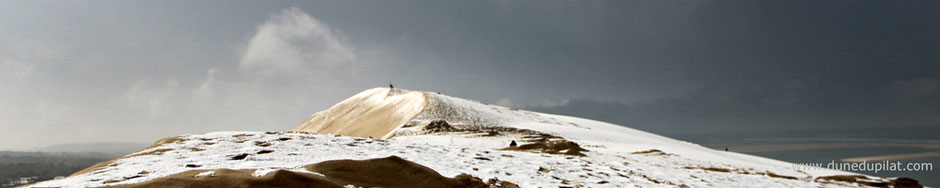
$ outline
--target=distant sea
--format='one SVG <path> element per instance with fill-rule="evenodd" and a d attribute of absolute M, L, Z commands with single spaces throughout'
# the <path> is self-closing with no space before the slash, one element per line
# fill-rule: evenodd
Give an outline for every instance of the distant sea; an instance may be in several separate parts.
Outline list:
<path fill-rule="evenodd" d="M 828 149 L 799 150 L 767 152 L 759 152 L 747 153 L 754 155 L 785 161 L 797 163 L 818 163 L 827 164 L 833 161 L 840 163 L 840 159 L 853 157 L 883 155 L 897 154 L 918 153 L 932 151 L 927 149 L 916 148 L 875 147 L 877 148 L 850 148 Z M 905 160 L 899 160 L 902 164 L 911 163 L 933 163 L 933 171 L 906 171 L 902 172 L 890 171 L 880 171 L 876 173 L 872 171 L 853 171 L 855 172 L 869 175 L 885 177 L 894 177 L 901 176 L 913 178 L 919 180 L 922 185 L 934 187 L 940 186 L 940 169 L 937 169 L 940 164 L 940 157 L 928 158 Z M 872 163 L 878 161 L 868 161 Z"/>
<path fill-rule="evenodd" d="M 876 142 L 880 143 L 929 144 L 935 144 L 939 143 L 936 131 L 922 132 L 913 131 L 909 132 L 891 132 L 891 134 L 875 133 L 877 131 L 869 131 L 865 132 L 843 132 L 820 134 L 782 134 L 778 133 L 766 134 L 738 134 L 748 136 L 724 135 L 712 135 L 678 136 L 674 135 L 670 137 L 691 142 L 712 148 L 722 150 L 727 147 L 734 152 L 735 146 L 750 145 L 810 144 L 847 143 L 867 143 Z M 833 161 L 840 163 L 841 159 L 859 157 L 886 155 L 920 153 L 938 150 L 933 149 L 914 147 L 862 147 L 860 148 L 805 149 L 779 151 L 741 152 L 748 154 L 796 163 L 818 163 L 827 164 Z M 876 173 L 872 171 L 853 171 L 857 173 L 883 177 L 894 177 L 901 176 L 917 179 L 923 186 L 940 187 L 940 157 L 931 157 L 906 160 L 899 160 L 902 164 L 911 163 L 930 163 L 934 165 L 932 171 L 880 171 Z"/>

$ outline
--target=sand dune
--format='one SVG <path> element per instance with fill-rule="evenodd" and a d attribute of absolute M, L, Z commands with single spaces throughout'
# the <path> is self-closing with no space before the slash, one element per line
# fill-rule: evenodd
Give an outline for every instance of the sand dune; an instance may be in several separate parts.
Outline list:
<path fill-rule="evenodd" d="M 124 157 L 96 165 L 66 178 L 40 182 L 31 187 L 95 187 L 125 185 L 156 186 L 292 186 L 310 185 L 324 187 L 355 185 L 390 187 L 413 187 L 482 185 L 479 177 L 491 179 L 481 186 L 504 185 L 498 178 L 526 187 L 662 187 L 726 187 L 738 185 L 761 187 L 857 187 L 856 177 L 864 177 L 866 182 L 889 183 L 892 179 L 827 169 L 796 169 L 793 164 L 734 152 L 719 151 L 626 127 L 592 120 L 520 110 L 428 92 L 374 88 L 362 92 L 310 117 L 290 132 L 219 132 L 183 135 L 162 140 L 147 148 Z M 780 149 L 851 147 L 871 147 L 870 144 L 832 144 L 828 145 L 785 145 L 756 147 L 751 149 Z M 815 177 L 834 177 L 821 182 Z M 519 146 L 511 147 L 510 142 L 517 142 Z M 402 157 L 385 158 L 391 155 Z"/>
<path fill-rule="evenodd" d="M 378 87 L 361 92 L 341 102 L 326 110 L 314 114 L 301 124 L 291 131 L 309 132 L 321 134 L 330 134 L 365 137 L 382 138 L 389 138 L 395 130 L 422 112 L 429 102 L 423 92 L 415 91 L 407 91 L 382 87 Z"/>

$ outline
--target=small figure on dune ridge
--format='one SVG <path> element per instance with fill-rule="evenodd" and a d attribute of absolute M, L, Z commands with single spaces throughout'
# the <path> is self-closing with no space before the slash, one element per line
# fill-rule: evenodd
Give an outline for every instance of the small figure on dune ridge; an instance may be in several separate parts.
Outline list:
<path fill-rule="evenodd" d="M 517 145 L 517 144 L 513 139 L 510 144 L 510 147 L 516 147 Z"/>

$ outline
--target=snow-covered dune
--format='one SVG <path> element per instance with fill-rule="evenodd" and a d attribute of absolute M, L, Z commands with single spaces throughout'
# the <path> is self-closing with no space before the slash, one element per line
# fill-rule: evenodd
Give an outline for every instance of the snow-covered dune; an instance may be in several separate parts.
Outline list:
<path fill-rule="evenodd" d="M 523 144 L 535 144 L 546 140 L 532 139 L 534 135 L 550 135 L 553 140 L 563 140 L 576 143 L 588 150 L 587 157 L 601 157 L 624 158 L 648 151 L 656 151 L 654 157 L 639 157 L 635 160 L 649 159 L 641 163 L 658 164 L 669 168 L 696 169 L 726 169 L 730 173 L 763 175 L 769 177 L 769 181 L 776 179 L 794 178 L 803 181 L 815 181 L 816 177 L 835 176 L 856 176 L 860 174 L 819 168 L 803 168 L 787 162 L 744 154 L 710 149 L 696 144 L 669 138 L 619 125 L 581 118 L 556 115 L 513 109 L 445 95 L 433 92 L 422 92 L 422 96 L 414 95 L 413 101 L 426 100 L 426 104 L 419 114 L 404 123 L 396 121 L 381 127 L 396 127 L 388 136 L 391 140 L 447 146 L 454 146 L 485 150 L 505 149 L 513 140 Z M 691 182 L 683 178 L 675 178 L 676 173 L 664 174 L 650 172 L 650 176 L 663 175 L 659 178 L 670 181 L 674 184 L 698 185 L 709 181 Z M 382 93 L 374 90 L 382 90 L 392 93 L 405 91 L 401 90 L 381 87 L 365 91 L 355 96 L 372 93 Z M 452 128 L 448 130 L 427 127 L 436 121 L 442 121 Z M 372 109 L 374 105 L 382 103 L 360 103 L 354 108 Z M 705 184 L 715 186 L 721 184 Z M 323 134 L 330 132 L 315 132 Z M 684 176 L 689 173 L 681 172 Z"/>
<path fill-rule="evenodd" d="M 260 178 L 268 182 L 272 177 L 265 176 L 272 172 L 291 171 L 287 175 L 331 183 L 358 186 L 378 185 L 336 180 L 331 176 L 309 168 L 312 164 L 337 160 L 386 159 L 393 156 L 425 166 L 440 174 L 443 182 L 451 182 L 461 178 L 474 177 L 490 181 L 490 186 L 518 185 L 522 187 L 758 187 L 812 187 L 919 186 L 914 180 L 903 178 L 881 178 L 834 170 L 807 168 L 776 160 L 732 152 L 720 151 L 622 126 L 593 120 L 513 109 L 435 93 L 386 88 L 374 88 L 362 92 L 312 116 L 290 132 L 222 132 L 188 135 L 166 139 L 133 154 L 89 168 L 66 178 L 30 185 L 38 187 L 130 185 L 162 180 L 166 177 L 183 178 L 188 182 L 213 181 L 211 172 L 219 171 L 243 178 Z"/>

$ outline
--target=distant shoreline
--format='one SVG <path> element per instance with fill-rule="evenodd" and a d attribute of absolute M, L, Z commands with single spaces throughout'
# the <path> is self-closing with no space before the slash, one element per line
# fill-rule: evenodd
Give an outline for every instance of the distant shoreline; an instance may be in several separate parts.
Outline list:
<path fill-rule="evenodd" d="M 766 152 L 787 151 L 800 150 L 823 149 L 855 148 L 882 147 L 898 147 L 915 148 L 936 149 L 940 150 L 940 143 L 921 144 L 919 143 L 900 143 L 878 142 L 841 142 L 839 143 L 821 143 L 799 144 L 774 144 L 752 145 L 745 145 L 728 147 L 734 151 L 747 153 L 754 152 Z"/>
<path fill-rule="evenodd" d="M 908 154 L 904 154 L 882 155 L 862 157 L 847 158 L 840 160 L 846 162 L 868 162 L 872 161 L 901 160 L 918 159 L 925 158 L 940 157 L 940 151 L 933 151 L 929 152 L 918 153 Z"/>
<path fill-rule="evenodd" d="M 940 144 L 936 143 L 925 144 L 911 143 L 868 142 L 845 142 L 841 143 L 821 143 L 799 144 L 776 144 L 754 145 L 745 145 L 728 147 L 730 151 L 745 153 L 774 152 L 808 150 L 823 149 L 865 148 L 883 147 L 906 148 L 920 148 L 929 149 L 935 151 L 930 151 L 918 153 L 896 154 L 869 156 L 853 157 L 841 159 L 841 161 L 850 162 L 875 161 L 892 160 L 904 160 L 940 157 Z"/>

